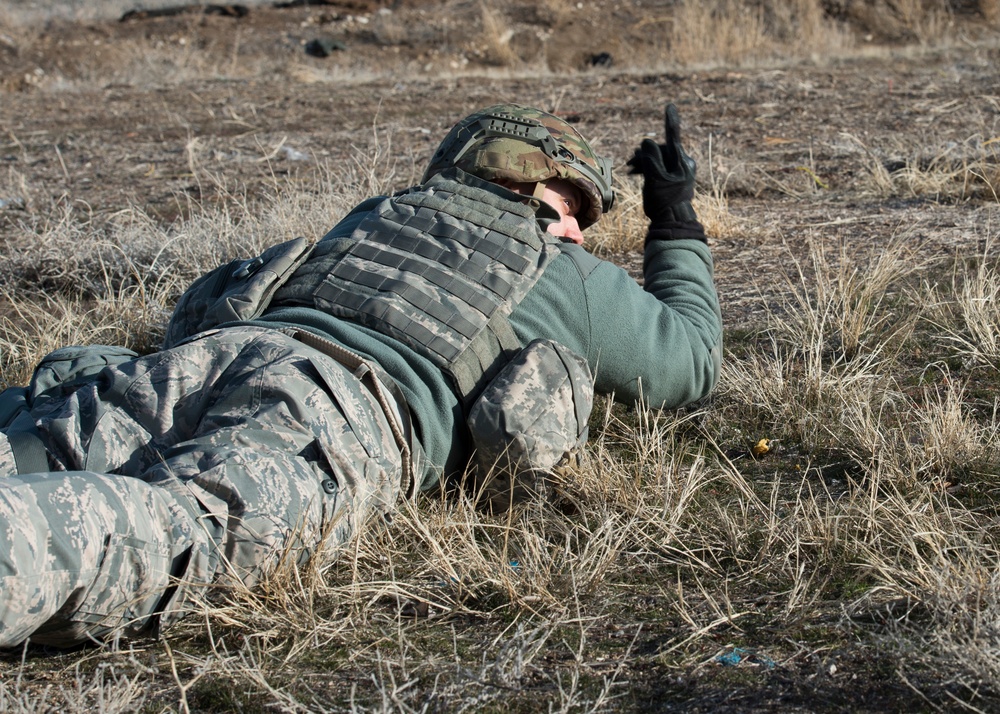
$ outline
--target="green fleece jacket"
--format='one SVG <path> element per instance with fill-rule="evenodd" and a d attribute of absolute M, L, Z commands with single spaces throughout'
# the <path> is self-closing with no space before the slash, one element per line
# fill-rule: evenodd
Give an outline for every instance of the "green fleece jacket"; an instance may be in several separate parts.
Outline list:
<path fill-rule="evenodd" d="M 532 289 L 512 313 L 509 321 L 523 345 L 541 337 L 555 340 L 586 358 L 596 379 L 595 390 L 628 404 L 641 400 L 649 406 L 678 407 L 706 396 L 719 377 L 722 329 L 711 254 L 705 241 L 689 239 L 647 241 L 644 258 L 644 285 L 640 287 L 624 270 L 585 251 L 582 247 L 566 243 Z M 463 470 L 470 454 L 464 435 L 462 407 L 446 376 L 437 366 L 399 341 L 358 324 L 332 317 L 317 309 L 297 306 L 271 308 L 259 321 L 311 330 L 377 362 L 398 383 L 411 409 L 416 432 L 426 458 L 420 486 L 423 490 L 434 485 L 443 475 Z M 383 197 L 363 202 L 323 238 L 324 242 L 348 236 Z"/>

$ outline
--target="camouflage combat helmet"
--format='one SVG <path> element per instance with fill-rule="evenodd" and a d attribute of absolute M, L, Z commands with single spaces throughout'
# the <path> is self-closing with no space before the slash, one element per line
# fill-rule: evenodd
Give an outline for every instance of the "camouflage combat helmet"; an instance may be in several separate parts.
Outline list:
<path fill-rule="evenodd" d="M 585 204 L 576 216 L 581 229 L 589 227 L 613 206 L 614 199 L 610 160 L 598 156 L 580 133 L 564 120 L 540 110 L 513 104 L 504 104 L 485 108 L 467 117 L 454 126 L 433 155 L 423 178 L 424 182 L 441 171 L 453 166 L 489 181 L 500 179 L 529 183 L 541 183 L 554 178 L 568 179 L 582 191 Z"/>

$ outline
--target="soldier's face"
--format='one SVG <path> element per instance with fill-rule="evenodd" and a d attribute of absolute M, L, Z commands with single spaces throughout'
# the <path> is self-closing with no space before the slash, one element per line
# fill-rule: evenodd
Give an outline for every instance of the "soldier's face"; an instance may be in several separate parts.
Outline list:
<path fill-rule="evenodd" d="M 559 222 L 551 223 L 546 231 L 555 236 L 579 245 L 583 245 L 583 235 L 578 223 L 576 216 L 582 205 L 582 194 L 571 182 L 561 179 L 556 179 L 546 182 L 541 199 L 554 208 L 561 217 Z"/>

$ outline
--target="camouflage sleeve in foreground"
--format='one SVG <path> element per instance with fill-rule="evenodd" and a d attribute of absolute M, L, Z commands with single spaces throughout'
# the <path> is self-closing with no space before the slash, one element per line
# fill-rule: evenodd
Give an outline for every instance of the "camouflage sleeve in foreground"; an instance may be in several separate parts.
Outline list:
<path fill-rule="evenodd" d="M 472 461 L 475 499 L 497 512 L 505 510 L 514 504 L 532 497 L 548 497 L 553 486 L 558 465 L 578 453 L 586 443 L 589 416 L 593 405 L 593 379 L 586 361 L 557 343 L 546 340 L 536 340 L 522 350 L 488 386 L 472 407 L 467 420 L 475 453 Z"/>
<path fill-rule="evenodd" d="M 64 399 L 49 400 L 33 414 L 49 449 L 53 472 L 23 475 L 0 473 L 0 647 L 13 647 L 26 640 L 66 647 L 88 639 L 143 632 L 156 623 L 167 624 L 194 608 L 213 587 L 239 580 L 250 586 L 289 553 L 299 562 L 321 550 L 334 552 L 354 534 L 372 509 L 389 509 L 399 494 L 401 463 L 388 423 L 370 391 L 345 367 L 275 329 L 231 328 L 210 332 L 172 349 L 109 367 Z M 0 434 L 0 466 L 10 467 L 6 438 Z"/>

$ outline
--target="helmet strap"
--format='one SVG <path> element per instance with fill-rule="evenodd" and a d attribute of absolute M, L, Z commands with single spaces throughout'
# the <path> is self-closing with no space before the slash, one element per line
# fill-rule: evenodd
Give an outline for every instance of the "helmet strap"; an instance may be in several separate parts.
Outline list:
<path fill-rule="evenodd" d="M 535 185 L 533 192 L 532 197 L 542 202 L 544 193 L 546 186 L 546 181 L 538 181 Z"/>

